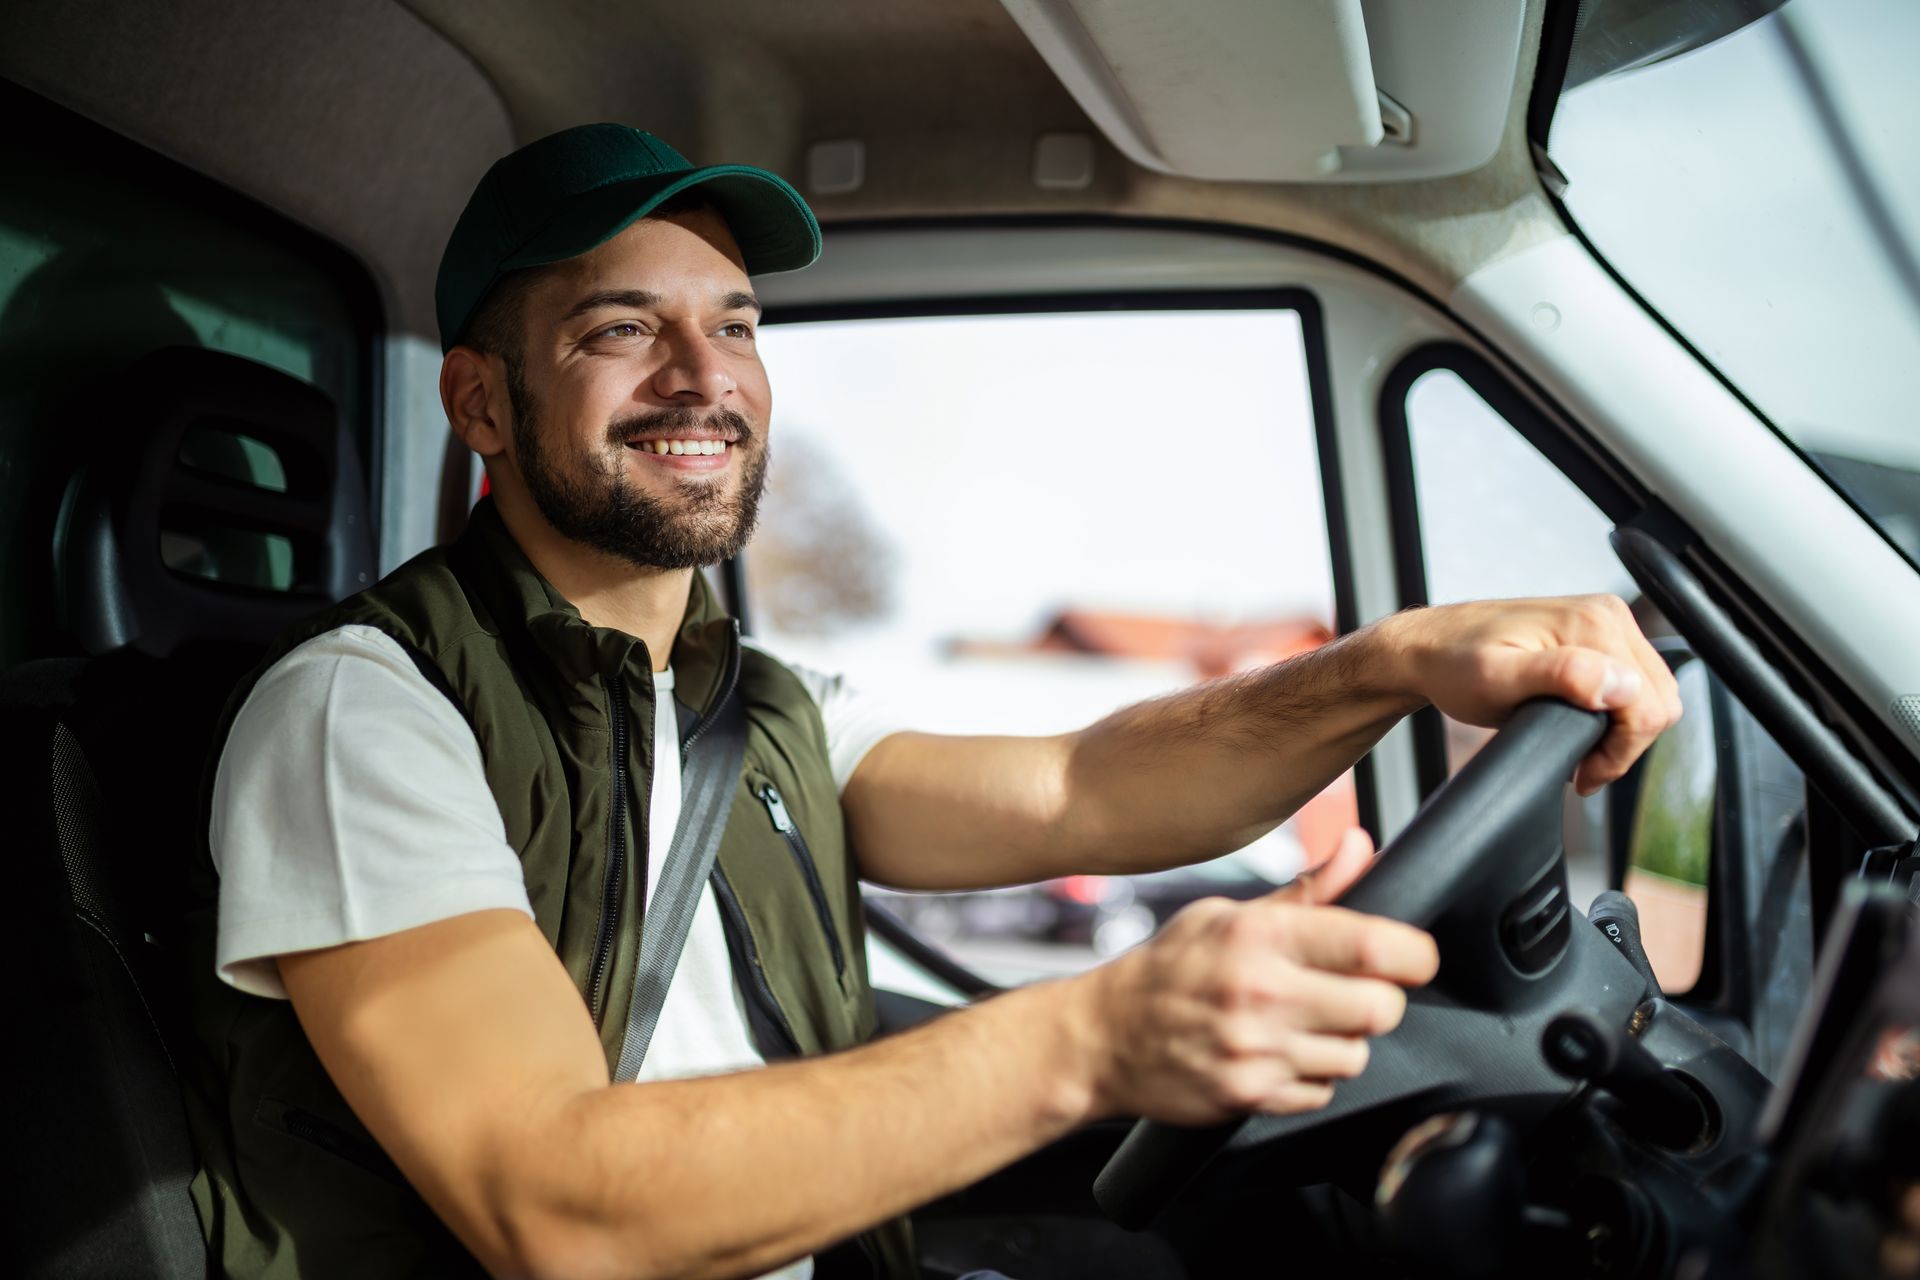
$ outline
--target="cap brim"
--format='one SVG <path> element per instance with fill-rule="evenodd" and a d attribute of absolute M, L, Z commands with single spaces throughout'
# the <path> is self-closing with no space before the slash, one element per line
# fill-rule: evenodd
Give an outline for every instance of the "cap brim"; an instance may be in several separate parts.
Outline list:
<path fill-rule="evenodd" d="M 795 270 L 811 264 L 820 254 L 821 238 L 816 219 L 799 193 L 777 175 L 751 166 L 719 165 L 616 182 L 569 198 L 543 228 L 499 266 L 502 271 L 545 264 L 576 257 L 605 242 L 682 191 L 700 186 L 729 226 L 749 275 Z"/>

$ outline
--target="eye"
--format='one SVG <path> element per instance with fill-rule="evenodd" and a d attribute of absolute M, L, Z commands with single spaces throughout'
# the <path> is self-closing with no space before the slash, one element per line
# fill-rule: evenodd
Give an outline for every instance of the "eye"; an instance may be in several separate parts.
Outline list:
<path fill-rule="evenodd" d="M 604 328 L 596 332 L 595 336 L 603 338 L 611 337 L 616 338 L 636 337 L 644 334 L 641 326 L 633 322 L 620 322 Z"/>
<path fill-rule="evenodd" d="M 751 340 L 753 336 L 753 328 L 748 322 L 740 321 L 727 323 L 720 331 L 721 335 L 746 340 Z"/>

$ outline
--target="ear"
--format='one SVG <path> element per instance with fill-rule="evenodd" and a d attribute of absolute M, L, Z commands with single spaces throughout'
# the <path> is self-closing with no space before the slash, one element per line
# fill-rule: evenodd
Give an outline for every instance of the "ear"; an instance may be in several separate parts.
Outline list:
<path fill-rule="evenodd" d="M 466 346 L 456 346 L 444 356 L 439 383 L 441 399 L 452 430 L 466 446 L 485 460 L 504 452 L 511 435 L 511 406 L 504 387 L 504 371 L 498 359 Z"/>

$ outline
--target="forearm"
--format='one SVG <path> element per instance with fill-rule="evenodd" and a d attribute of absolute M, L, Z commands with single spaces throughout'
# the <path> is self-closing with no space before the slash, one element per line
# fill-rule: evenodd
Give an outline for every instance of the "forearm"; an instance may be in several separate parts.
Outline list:
<path fill-rule="evenodd" d="M 1131 873 L 1184 864 L 1240 848 L 1282 821 L 1360 758 L 1397 719 L 1420 705 L 1394 628 L 1377 624 L 1310 653 L 1261 670 L 1213 682 L 1125 709 L 1077 733 L 1047 738 L 947 738 L 903 734 L 880 744 L 860 767 L 842 800 L 863 874 L 880 883 L 915 889 L 961 889 L 1030 882 L 1070 873 Z"/>
<path fill-rule="evenodd" d="M 1405 664 L 1389 631 L 1371 627 L 1288 661 L 1123 709 L 1074 736 L 1063 779 L 1062 837 L 1055 846 L 1076 870 L 1125 874 L 1181 864 L 1240 848 L 1280 823 L 1360 759 L 1392 725 L 1423 702 L 1401 675 Z"/>
<path fill-rule="evenodd" d="M 1054 983 L 1017 991 L 859 1050 L 732 1076 L 632 1086 L 618 1085 L 572 1094 L 530 1114 L 500 1207 L 518 1259 L 538 1259 L 538 1272 L 576 1276 L 619 1275 L 707 1276 L 759 1274 L 975 1180 L 1061 1135 L 1090 1116 L 1094 1103 L 1089 1048 L 1070 984 Z"/>

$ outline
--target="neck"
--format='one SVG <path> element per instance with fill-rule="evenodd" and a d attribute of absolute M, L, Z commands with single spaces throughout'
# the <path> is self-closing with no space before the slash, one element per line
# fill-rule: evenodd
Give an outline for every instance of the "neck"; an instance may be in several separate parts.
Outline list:
<path fill-rule="evenodd" d="M 645 644 L 655 671 L 668 668 L 673 642 L 688 605 L 693 569 L 641 568 L 622 558 L 580 545 L 557 532 L 522 494 L 511 500 L 497 488 L 494 501 L 504 524 L 530 562 L 588 623 L 633 635 Z"/>

